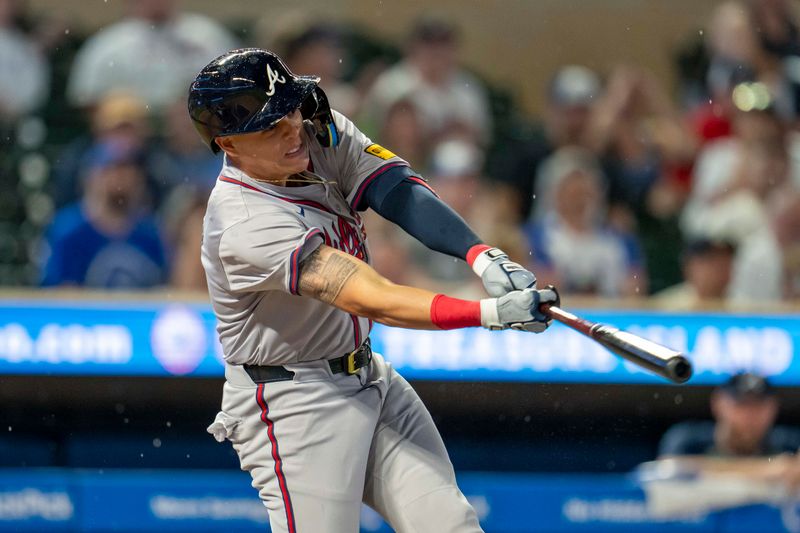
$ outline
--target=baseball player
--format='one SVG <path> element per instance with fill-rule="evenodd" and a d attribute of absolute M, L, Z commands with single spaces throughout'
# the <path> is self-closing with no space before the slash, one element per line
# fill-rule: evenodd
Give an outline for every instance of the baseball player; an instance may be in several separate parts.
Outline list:
<path fill-rule="evenodd" d="M 456 485 L 453 468 L 433 421 L 413 389 L 380 355 L 371 352 L 368 335 L 374 321 L 405 328 L 445 329 L 481 326 L 496 330 L 512 328 L 541 333 L 549 324 L 538 305 L 558 300 L 554 289 L 536 290 L 534 275 L 511 262 L 503 252 L 485 245 L 401 158 L 369 140 L 344 116 L 331 109 L 317 77 L 294 75 L 276 55 L 262 49 L 239 49 L 219 57 L 202 70 L 190 88 L 189 111 L 197 130 L 213 151 L 226 153 L 221 175 L 210 196 L 204 223 L 202 257 L 225 359 L 225 382 L 221 410 L 209 430 L 219 441 L 230 440 L 268 511 L 274 533 L 356 533 L 362 501 L 380 513 L 397 532 L 481 532 L 476 514 Z M 465 301 L 389 282 L 369 266 L 369 251 L 360 212 L 370 208 L 389 219 L 429 247 L 468 261 L 492 296 L 479 301 Z"/>

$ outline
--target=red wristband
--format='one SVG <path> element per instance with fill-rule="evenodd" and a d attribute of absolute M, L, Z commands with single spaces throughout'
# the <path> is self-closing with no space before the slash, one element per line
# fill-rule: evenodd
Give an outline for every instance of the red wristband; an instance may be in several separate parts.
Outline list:
<path fill-rule="evenodd" d="M 430 314 L 432 323 L 442 330 L 481 326 L 481 314 L 480 301 L 471 301 L 458 299 L 449 297 L 442 294 L 437 294 L 432 301 Z"/>
<path fill-rule="evenodd" d="M 468 251 L 465 260 L 471 268 L 475 260 L 479 254 L 487 250 L 493 248 L 485 244 L 476 244 L 471 247 Z"/>

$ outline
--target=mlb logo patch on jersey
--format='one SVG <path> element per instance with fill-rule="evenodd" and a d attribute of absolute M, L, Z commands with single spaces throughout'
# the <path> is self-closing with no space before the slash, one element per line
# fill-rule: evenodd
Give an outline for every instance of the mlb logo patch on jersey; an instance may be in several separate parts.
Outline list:
<path fill-rule="evenodd" d="M 365 152 L 385 160 L 387 160 L 396 156 L 394 153 L 383 147 L 377 144 L 372 144 L 365 148 Z"/>

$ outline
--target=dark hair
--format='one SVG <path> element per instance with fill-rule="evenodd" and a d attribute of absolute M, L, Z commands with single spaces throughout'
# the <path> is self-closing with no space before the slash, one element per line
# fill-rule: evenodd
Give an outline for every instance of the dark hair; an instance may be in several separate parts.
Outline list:
<path fill-rule="evenodd" d="M 322 23 L 315 23 L 307 28 L 303 31 L 286 39 L 280 44 L 281 54 L 285 60 L 291 62 L 292 58 L 304 48 L 310 45 L 321 42 L 328 43 L 335 46 L 340 44 L 342 40 L 342 34 L 339 28 L 330 24 Z"/>
<path fill-rule="evenodd" d="M 455 25 L 445 18 L 431 15 L 423 15 L 414 22 L 409 37 L 409 42 L 442 43 L 458 41 L 458 31 Z"/>
<path fill-rule="evenodd" d="M 736 250 L 734 243 L 724 240 L 716 240 L 702 237 L 689 240 L 685 245 L 681 255 L 684 261 L 694 257 L 705 255 L 715 252 L 721 252 L 733 255 Z"/>

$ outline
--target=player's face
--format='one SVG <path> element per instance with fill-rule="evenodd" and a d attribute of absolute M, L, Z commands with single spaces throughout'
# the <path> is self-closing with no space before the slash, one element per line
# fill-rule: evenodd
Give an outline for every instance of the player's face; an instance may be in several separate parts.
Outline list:
<path fill-rule="evenodd" d="M 262 180 L 279 181 L 307 169 L 309 161 L 308 140 L 303 129 L 303 119 L 298 109 L 283 119 L 271 130 L 221 137 L 217 139 L 218 143 L 238 167 L 254 178 Z"/>

